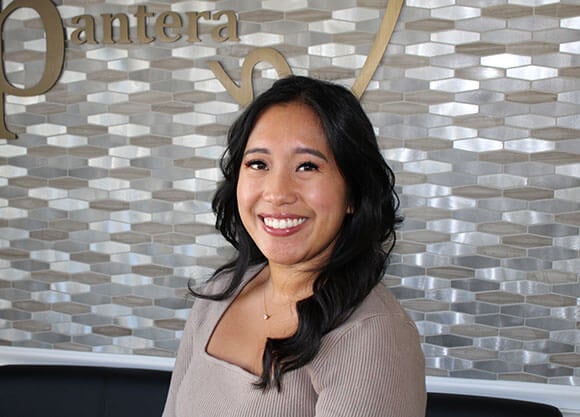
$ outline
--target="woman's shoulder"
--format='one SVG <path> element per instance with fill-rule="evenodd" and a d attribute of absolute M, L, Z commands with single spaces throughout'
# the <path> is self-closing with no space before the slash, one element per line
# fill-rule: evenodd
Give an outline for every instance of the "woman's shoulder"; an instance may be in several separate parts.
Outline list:
<path fill-rule="evenodd" d="M 417 329 L 413 321 L 399 303 L 392 293 L 383 283 L 379 283 L 353 312 L 347 320 L 341 325 L 327 334 L 324 338 L 323 343 L 328 344 L 333 344 L 343 338 L 348 337 L 364 338 L 366 336 L 373 338 L 388 338 L 392 337 L 393 333 L 407 333 L 410 338 L 414 338 L 418 337 Z"/>
<path fill-rule="evenodd" d="M 384 388 L 398 379 L 411 379 L 418 388 L 424 379 L 424 358 L 421 350 L 419 334 L 414 323 L 387 288 L 380 284 L 367 296 L 363 302 L 344 323 L 323 337 L 320 349 L 313 361 L 307 367 L 311 372 L 311 379 L 317 391 L 334 384 L 333 380 L 341 380 L 344 387 L 359 386 L 351 380 L 359 377 L 367 382 L 360 382 L 368 392 L 374 392 L 375 388 L 368 385 L 369 379 L 375 382 L 383 393 L 390 390 Z"/>
<path fill-rule="evenodd" d="M 379 282 L 362 302 L 353 312 L 349 318 L 344 324 L 351 325 L 357 322 L 362 321 L 371 317 L 382 317 L 387 320 L 411 320 L 396 298 L 383 282 Z"/>
<path fill-rule="evenodd" d="M 425 394 L 424 377 L 424 359 L 417 330 L 413 322 L 387 288 L 379 284 L 345 322 L 324 337 L 319 351 L 311 363 L 306 366 L 315 391 L 319 394 L 320 408 L 332 411 L 323 415 L 337 415 L 333 411 L 340 407 L 342 415 L 359 416 L 415 416 L 424 415 Z M 353 400 L 352 393 L 354 389 L 357 394 Z"/>
<path fill-rule="evenodd" d="M 377 314 L 388 316 L 401 316 L 406 319 L 410 319 L 405 311 L 388 287 L 383 282 L 379 282 L 373 289 L 353 314 L 354 319 L 355 317 Z"/>

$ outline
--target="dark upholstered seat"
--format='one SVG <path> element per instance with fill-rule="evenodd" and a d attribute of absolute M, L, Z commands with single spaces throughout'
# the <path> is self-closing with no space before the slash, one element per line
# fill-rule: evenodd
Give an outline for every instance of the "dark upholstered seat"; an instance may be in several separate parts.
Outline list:
<path fill-rule="evenodd" d="M 428 397 L 426 417 L 539 417 L 563 417 L 558 408 L 549 405 L 532 402 L 500 398 L 440 393 L 429 393 Z"/>
<path fill-rule="evenodd" d="M 164 406 L 170 379 L 170 372 L 164 371 L 78 366 L 9 365 L 0 367 L 0 417 L 160 417 Z M 563 417 L 558 409 L 548 405 L 508 399 L 447 394 L 429 393 L 426 417 Z"/>
<path fill-rule="evenodd" d="M 0 367 L 0 416 L 7 417 L 160 417 L 164 406 L 170 379 L 170 372 L 145 370 L 72 366 L 52 366 L 10 365 Z"/>

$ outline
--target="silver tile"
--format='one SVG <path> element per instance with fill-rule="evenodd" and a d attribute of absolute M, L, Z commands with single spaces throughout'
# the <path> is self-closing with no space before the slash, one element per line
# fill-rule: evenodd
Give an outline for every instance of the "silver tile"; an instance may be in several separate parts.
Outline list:
<path fill-rule="evenodd" d="M 504 213 L 501 218 L 506 221 L 511 222 L 530 225 L 537 224 L 544 224 L 553 222 L 553 216 L 548 214 L 527 210 L 518 211 L 509 213 Z"/>

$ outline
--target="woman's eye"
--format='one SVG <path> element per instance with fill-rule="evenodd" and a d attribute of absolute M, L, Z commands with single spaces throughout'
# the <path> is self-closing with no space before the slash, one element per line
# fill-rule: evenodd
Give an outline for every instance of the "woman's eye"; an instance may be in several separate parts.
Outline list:
<path fill-rule="evenodd" d="M 307 162 L 300 164 L 298 168 L 298 171 L 315 171 L 319 169 L 318 165 L 312 162 Z"/>
<path fill-rule="evenodd" d="M 263 170 L 267 168 L 266 164 L 263 161 L 259 160 L 251 160 L 247 162 L 246 161 L 245 165 L 248 169 L 249 168 L 256 170 Z"/>

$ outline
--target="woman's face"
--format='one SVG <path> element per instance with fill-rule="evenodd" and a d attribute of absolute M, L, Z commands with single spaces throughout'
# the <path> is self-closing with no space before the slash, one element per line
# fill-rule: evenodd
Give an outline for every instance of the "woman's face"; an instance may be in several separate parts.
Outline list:
<path fill-rule="evenodd" d="M 251 133 L 243 156 L 237 188 L 237 201 L 242 222 L 254 242 L 271 264 L 290 265 L 300 265 L 308 267 L 320 266 L 328 259 L 348 209 L 346 184 L 337 166 L 318 117 L 310 107 L 299 103 L 273 105 L 260 116 Z"/>

